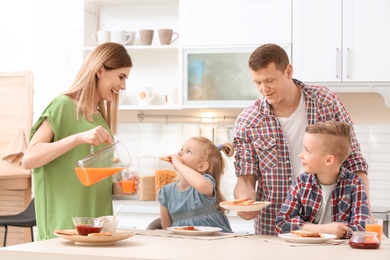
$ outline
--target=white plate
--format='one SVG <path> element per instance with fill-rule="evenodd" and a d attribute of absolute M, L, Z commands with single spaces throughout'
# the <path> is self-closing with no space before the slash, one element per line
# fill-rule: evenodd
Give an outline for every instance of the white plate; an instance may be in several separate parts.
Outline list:
<path fill-rule="evenodd" d="M 245 206 L 238 206 L 228 205 L 229 202 L 225 201 L 226 202 L 220 202 L 219 206 L 220 205 L 223 208 L 230 210 L 240 211 L 244 212 L 245 211 L 257 211 L 262 209 L 270 205 L 271 203 L 272 202 L 257 201 L 253 204 Z"/>
<path fill-rule="evenodd" d="M 194 226 L 195 229 L 198 229 L 196 230 L 178 230 L 175 228 L 181 228 L 177 226 L 175 227 L 168 227 L 167 230 L 171 231 L 177 234 L 184 235 L 198 236 L 207 235 L 212 235 L 222 230 L 223 229 L 215 227 L 199 226 Z"/>
<path fill-rule="evenodd" d="M 336 238 L 338 236 L 331 234 L 321 234 L 321 236 L 320 238 L 308 237 L 300 237 L 290 233 L 285 233 L 287 234 L 278 234 L 279 237 L 289 242 L 302 243 L 308 243 L 312 244 L 321 243 L 325 243 L 331 240 Z"/>
<path fill-rule="evenodd" d="M 55 236 L 68 240 L 76 242 L 74 243 L 89 245 L 110 245 L 118 241 L 126 239 L 135 235 L 135 232 L 117 231 L 117 233 L 112 235 L 113 236 L 91 236 L 71 235 L 67 235 L 59 234 L 55 232 L 54 233 Z M 78 232 L 74 229 L 68 231 Z"/>

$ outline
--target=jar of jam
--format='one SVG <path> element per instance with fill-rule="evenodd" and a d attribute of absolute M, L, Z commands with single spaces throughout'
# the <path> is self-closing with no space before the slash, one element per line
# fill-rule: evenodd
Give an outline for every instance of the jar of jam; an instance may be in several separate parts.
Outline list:
<path fill-rule="evenodd" d="M 355 231 L 357 232 L 352 232 L 352 236 L 349 241 L 349 246 L 353 248 L 360 249 L 378 249 L 380 246 L 380 241 L 377 236 L 377 233 L 375 232 Z"/>

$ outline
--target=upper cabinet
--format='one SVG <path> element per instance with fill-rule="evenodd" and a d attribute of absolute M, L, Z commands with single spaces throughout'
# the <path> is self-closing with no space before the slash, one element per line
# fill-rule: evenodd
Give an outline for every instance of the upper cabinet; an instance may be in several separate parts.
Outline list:
<path fill-rule="evenodd" d="M 180 0 L 181 45 L 186 46 L 202 46 L 207 45 L 211 46 L 242 45 L 259 45 L 263 43 L 270 43 L 291 44 L 291 0 L 191 0 Z"/>
<path fill-rule="evenodd" d="M 307 82 L 377 82 L 390 81 L 390 75 L 389 71 L 390 65 L 390 1 L 384 0 L 293 0 L 292 63 L 294 67 L 294 77 Z"/>
<path fill-rule="evenodd" d="M 114 32 L 112 31 L 122 30 L 130 32 L 135 32 L 135 39 L 134 44 L 124 44 L 132 59 L 133 66 L 126 84 L 126 91 L 121 96 L 120 110 L 124 110 L 143 109 L 141 110 L 154 109 L 174 109 L 181 105 L 177 94 L 180 90 L 179 65 L 179 54 L 181 37 L 179 30 L 179 0 L 101 0 L 99 1 L 85 1 L 93 4 L 96 8 L 96 17 L 91 18 L 92 21 L 85 21 L 96 24 L 93 32 L 100 30 Z M 158 32 L 159 29 L 171 29 L 175 32 L 179 33 L 178 39 L 169 45 L 161 45 Z M 154 31 L 151 45 L 142 45 L 140 38 L 140 29 L 150 29 Z M 150 102 L 140 102 L 138 97 L 145 95 L 141 92 L 145 89 L 150 89 L 151 93 L 151 97 Z M 97 45 L 92 40 L 91 35 L 86 35 L 86 50 L 88 51 Z"/>
<path fill-rule="evenodd" d="M 265 43 L 277 43 L 287 50 L 294 68 L 294 77 L 305 82 L 317 82 L 341 92 L 380 92 L 386 99 L 386 103 L 390 106 L 390 5 L 389 0 L 98 0 L 84 0 L 91 4 L 90 13 L 95 15 L 87 16 L 85 23 L 90 30 L 86 32 L 85 45 L 87 52 L 97 45 L 92 41 L 91 34 L 99 30 L 121 30 L 136 32 L 135 44 L 126 46 L 135 66 L 131 70 L 125 94 L 122 98 L 120 109 L 161 109 L 165 110 L 170 109 L 218 107 L 244 107 L 258 96 L 251 92 L 246 96 L 234 95 L 234 91 L 228 92 L 238 100 L 233 100 L 223 90 L 228 80 L 232 89 L 237 85 L 244 85 L 248 91 L 252 88 L 246 61 L 252 50 Z M 158 29 L 171 29 L 179 34 L 178 39 L 169 45 L 161 45 L 158 34 Z M 141 44 L 139 30 L 150 29 L 155 31 L 152 44 L 147 46 Z M 150 103 L 139 104 L 136 97 L 138 89 L 151 88 Z M 221 90 L 219 96 L 213 96 L 215 88 Z M 210 78 L 210 64 L 215 73 Z M 238 57 L 231 60 L 236 52 Z"/>

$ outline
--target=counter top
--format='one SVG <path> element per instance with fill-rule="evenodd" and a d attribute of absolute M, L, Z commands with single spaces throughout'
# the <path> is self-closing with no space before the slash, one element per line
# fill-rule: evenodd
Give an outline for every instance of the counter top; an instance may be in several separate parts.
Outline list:
<path fill-rule="evenodd" d="M 6 247 L 0 249 L 0 255 L 1 259 L 15 259 L 44 260 L 48 259 L 65 260 L 94 260 L 139 259 L 182 259 L 195 260 L 204 259 L 243 259 L 247 260 L 256 259 L 287 259 L 291 260 L 298 259 L 344 259 L 365 260 L 374 258 L 377 260 L 386 260 L 390 259 L 390 240 L 384 238 L 380 248 L 375 250 L 352 249 L 345 243 L 335 245 L 331 244 L 303 245 L 288 246 L 285 241 L 277 237 L 252 235 L 231 237 L 219 239 L 196 239 L 171 237 L 156 235 L 149 235 L 145 234 L 138 234 L 134 236 L 107 246 L 96 246 L 82 245 L 60 238 Z M 279 244 L 277 240 L 282 241 Z"/>

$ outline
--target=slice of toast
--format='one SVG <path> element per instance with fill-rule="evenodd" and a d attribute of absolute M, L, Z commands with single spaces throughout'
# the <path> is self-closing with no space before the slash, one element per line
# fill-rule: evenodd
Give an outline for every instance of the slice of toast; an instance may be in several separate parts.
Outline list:
<path fill-rule="evenodd" d="M 290 233 L 300 237 L 304 237 L 319 238 L 321 237 L 321 233 L 319 232 L 304 231 L 300 230 L 292 230 L 294 231 L 290 231 Z"/>
<path fill-rule="evenodd" d="M 170 157 L 160 157 L 160 161 L 161 160 L 168 162 L 172 162 L 172 158 Z"/>

